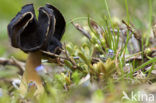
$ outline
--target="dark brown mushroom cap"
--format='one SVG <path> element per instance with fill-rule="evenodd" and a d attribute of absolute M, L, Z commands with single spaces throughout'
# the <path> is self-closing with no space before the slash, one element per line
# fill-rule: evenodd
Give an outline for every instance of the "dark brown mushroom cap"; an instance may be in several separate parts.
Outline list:
<path fill-rule="evenodd" d="M 62 37 L 64 33 L 65 29 L 65 24 L 66 24 L 63 16 L 58 9 L 53 6 L 49 4 L 46 4 L 46 7 L 52 10 L 53 10 L 53 12 L 55 16 L 56 22 L 54 36 L 56 39 L 61 40 Z M 59 35 L 58 36 L 58 34 L 59 34 Z"/>
<path fill-rule="evenodd" d="M 57 9 L 53 6 L 49 4 L 48 3 L 45 7 L 41 7 L 39 8 L 39 12 L 38 21 L 36 18 L 34 10 L 33 4 L 28 4 L 24 6 L 23 6 L 21 11 L 12 19 L 8 26 L 8 33 L 11 41 L 11 45 L 16 48 L 19 48 L 25 52 L 30 52 L 38 50 L 43 50 L 48 51 L 54 53 L 56 48 L 59 47 L 61 48 L 62 45 L 61 45 L 60 41 L 64 33 L 65 27 L 65 22 L 64 18 L 58 9 Z"/>
<path fill-rule="evenodd" d="M 36 19 L 34 18 L 37 18 L 33 16 L 35 16 L 34 13 L 34 9 L 32 4 L 28 4 L 24 6 L 23 6 L 21 11 L 19 12 L 18 13 L 11 21 L 8 25 L 8 33 L 11 40 L 11 45 L 17 48 L 19 48 L 18 42 L 19 44 L 18 36 L 19 38 L 20 33 L 23 29 L 23 28 L 26 24 L 26 23 L 30 21 L 35 23 L 32 24 L 35 24 L 36 23 Z"/>

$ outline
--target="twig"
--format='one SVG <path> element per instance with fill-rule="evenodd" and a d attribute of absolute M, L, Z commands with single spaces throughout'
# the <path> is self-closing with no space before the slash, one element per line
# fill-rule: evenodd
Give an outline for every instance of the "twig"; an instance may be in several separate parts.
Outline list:
<path fill-rule="evenodd" d="M 11 57 L 11 59 L 1 58 L 0 59 L 0 64 L 5 66 L 6 65 L 12 65 L 18 67 L 20 69 L 20 73 L 22 73 L 23 72 L 25 68 L 23 67 L 25 67 L 25 63 L 22 62 L 15 59 L 16 58 Z"/>
<path fill-rule="evenodd" d="M 134 36 L 138 41 L 140 49 L 142 50 L 142 46 L 141 35 L 133 31 L 131 27 L 123 20 L 122 19 L 122 23 L 126 25 L 128 30 L 132 32 L 133 35 L 134 33 Z"/>
<path fill-rule="evenodd" d="M 123 20 L 122 19 L 122 23 L 126 25 L 127 29 L 132 32 L 137 40 L 140 40 L 141 38 L 141 36 L 132 30 L 132 28 Z"/>
<path fill-rule="evenodd" d="M 146 54 L 146 49 L 142 52 L 138 52 L 127 57 L 126 58 L 126 63 L 131 62 L 134 60 L 142 60 L 143 59 L 141 55 L 143 52 L 143 54 L 147 60 L 148 58 L 148 56 L 152 56 L 152 53 L 153 55 L 156 51 L 156 48 L 149 48 L 150 53 Z M 154 58 L 154 55 L 153 56 Z"/>
<path fill-rule="evenodd" d="M 64 44 L 64 50 L 66 51 L 62 51 L 65 53 L 66 57 L 73 65 L 73 67 L 74 69 L 78 67 L 75 61 L 73 60 L 75 59 L 71 59 L 67 52 L 65 42 Z"/>
<path fill-rule="evenodd" d="M 53 57 L 58 58 L 65 60 L 69 60 L 65 57 L 63 57 L 54 53 L 49 52 L 45 51 L 41 51 L 41 52 Z"/>
<path fill-rule="evenodd" d="M 73 23 L 72 21 L 73 26 L 85 36 L 90 40 L 91 38 L 91 36 L 89 32 L 83 28 L 80 24 L 76 23 Z"/>
<path fill-rule="evenodd" d="M 115 61 L 115 65 L 118 71 L 119 74 L 120 72 L 119 65 L 118 61 L 119 62 L 118 58 L 120 54 L 121 48 L 119 48 L 116 53 Z"/>

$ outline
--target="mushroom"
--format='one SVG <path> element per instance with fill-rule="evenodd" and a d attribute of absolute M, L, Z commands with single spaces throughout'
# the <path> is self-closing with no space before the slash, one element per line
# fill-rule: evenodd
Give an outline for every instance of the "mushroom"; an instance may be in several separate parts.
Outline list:
<path fill-rule="evenodd" d="M 49 4 L 47 4 L 43 7 L 38 8 L 39 12 L 38 21 L 36 18 L 34 9 L 33 4 L 27 4 L 22 7 L 21 11 L 17 13 L 17 14 L 11 21 L 8 25 L 8 35 L 10 39 L 12 47 L 18 48 L 27 53 L 28 53 L 28 57 L 26 61 L 26 68 L 24 73 L 22 79 L 20 86 L 20 91 L 21 89 L 22 93 L 27 93 L 28 85 L 31 82 L 35 82 L 38 90 L 38 92 L 43 92 L 44 90 L 41 79 L 39 75 L 35 69 L 39 66 L 41 66 L 41 60 L 44 53 L 44 52 L 41 51 L 45 51 L 53 53 L 60 54 L 60 50 L 59 49 L 57 49 L 62 47 L 62 45 L 60 41 L 64 33 L 65 29 L 65 24 L 66 24 L 63 16 L 59 10 L 53 6 Z"/>

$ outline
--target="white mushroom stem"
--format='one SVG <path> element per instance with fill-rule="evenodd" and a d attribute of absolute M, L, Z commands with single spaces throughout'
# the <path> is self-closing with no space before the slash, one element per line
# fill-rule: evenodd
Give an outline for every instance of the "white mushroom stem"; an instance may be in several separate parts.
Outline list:
<path fill-rule="evenodd" d="M 28 93 L 29 89 L 32 90 L 30 89 L 31 87 L 29 85 L 29 83 L 33 83 L 32 82 L 36 84 L 35 86 L 36 88 L 35 94 L 37 94 L 43 92 L 44 90 L 41 79 L 36 70 L 37 67 L 41 65 L 41 52 L 37 51 L 36 52 L 32 52 L 28 54 L 28 57 L 26 63 L 26 68 L 24 73 L 23 76 L 20 86 L 20 91 L 23 95 L 24 94 Z"/>

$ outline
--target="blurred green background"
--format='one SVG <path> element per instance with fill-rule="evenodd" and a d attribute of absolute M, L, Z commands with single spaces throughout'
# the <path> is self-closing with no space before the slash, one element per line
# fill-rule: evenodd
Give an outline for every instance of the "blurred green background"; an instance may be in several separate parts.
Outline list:
<path fill-rule="evenodd" d="M 0 56 L 7 56 L 15 50 L 15 49 L 11 47 L 8 39 L 7 32 L 7 25 L 10 21 L 17 13 L 19 11 L 20 11 L 22 6 L 28 3 L 33 3 L 36 10 L 36 14 L 38 13 L 37 10 L 40 6 L 44 6 L 47 2 L 57 7 L 63 14 L 66 20 L 67 25 L 66 26 L 66 31 L 63 37 L 62 41 L 66 42 L 68 41 L 72 42 L 79 45 L 82 40 L 81 38 L 84 37 L 74 28 L 70 22 L 72 21 L 70 20 L 74 20 L 74 22 L 78 22 L 83 24 L 86 25 L 87 23 L 87 17 L 89 16 L 92 18 L 101 25 L 103 25 L 104 21 L 104 16 L 108 16 L 108 11 L 107 13 L 106 7 L 105 0 L 0 0 L 0 51 Z M 129 19 L 131 23 L 135 25 L 136 28 L 141 30 L 143 31 L 147 29 L 148 29 L 150 22 L 155 19 L 156 9 L 156 0 L 151 0 L 151 2 L 148 1 L 150 0 L 107 0 L 107 2 L 112 19 L 117 20 L 127 19 L 127 14 L 125 5 L 125 1 L 127 1 L 128 8 L 129 14 Z M 15 53 L 19 56 L 20 54 Z M 153 18 L 150 17 L 153 16 Z"/>

